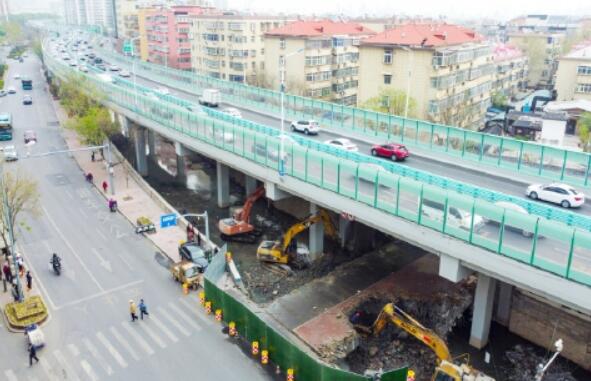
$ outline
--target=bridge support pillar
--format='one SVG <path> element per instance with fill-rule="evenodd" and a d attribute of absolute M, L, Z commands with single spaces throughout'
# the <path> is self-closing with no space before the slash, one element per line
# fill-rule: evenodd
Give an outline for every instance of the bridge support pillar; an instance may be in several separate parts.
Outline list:
<path fill-rule="evenodd" d="M 490 328 L 496 285 L 496 280 L 482 273 L 478 273 L 478 281 L 475 293 L 473 310 L 473 314 L 471 330 L 469 344 L 476 348 L 481 349 L 488 343 L 488 339 Z"/>
<path fill-rule="evenodd" d="M 134 146 L 136 158 L 136 169 L 138 173 L 142 176 L 148 176 L 148 169 L 146 151 L 146 145 L 145 136 L 146 128 L 133 123 L 134 137 Z"/>
<path fill-rule="evenodd" d="M 117 116 L 116 121 L 119 123 L 121 132 L 125 137 L 129 138 L 130 136 L 130 131 L 132 124 L 132 123 L 128 118 L 121 114 L 116 114 Z"/>
<path fill-rule="evenodd" d="M 324 226 L 322 222 L 318 222 L 310 226 L 309 231 L 309 245 L 310 259 L 314 260 L 320 256 L 323 252 L 324 236 Z M 317 204 L 310 203 L 310 214 L 316 214 L 319 210 Z"/>
<path fill-rule="evenodd" d="M 446 255 L 442 253 L 439 257 L 440 261 L 439 268 L 439 275 L 444 278 L 452 282 L 456 283 L 461 280 L 466 278 L 470 274 L 470 270 L 462 265 L 459 259 Z"/>
<path fill-rule="evenodd" d="M 499 285 L 497 295 L 497 304 L 495 316 L 495 320 L 501 324 L 505 326 L 509 326 L 510 317 L 511 311 L 512 298 L 513 290 L 513 286 L 510 284 L 502 282 L 498 282 Z"/>
<path fill-rule="evenodd" d="M 273 201 L 277 201 L 282 200 L 289 197 L 292 197 L 292 195 L 280 189 L 279 189 L 277 185 L 271 182 L 266 182 L 265 184 L 266 198 Z"/>
<path fill-rule="evenodd" d="M 229 179 L 230 181 L 229 172 L 229 167 L 217 161 L 216 166 L 217 190 L 217 202 L 219 207 L 222 208 L 228 207 L 230 203 L 230 188 Z"/>
<path fill-rule="evenodd" d="M 186 179 L 186 172 L 185 165 L 186 167 L 185 156 L 186 150 L 184 146 L 179 142 L 175 142 L 176 163 L 177 167 L 176 181 L 185 183 Z"/>
<path fill-rule="evenodd" d="M 349 233 L 352 222 L 351 220 L 340 215 L 339 218 L 339 229 L 340 245 L 342 249 L 346 246 Z"/>
<path fill-rule="evenodd" d="M 150 158 L 150 159 L 155 160 L 156 158 L 156 150 L 155 146 L 156 134 L 153 130 L 149 130 L 147 131 L 148 135 L 148 154 Z"/>
<path fill-rule="evenodd" d="M 245 174 L 245 190 L 246 196 L 250 195 L 251 194 L 256 190 L 257 186 L 257 179 L 253 177 L 249 176 Z"/>

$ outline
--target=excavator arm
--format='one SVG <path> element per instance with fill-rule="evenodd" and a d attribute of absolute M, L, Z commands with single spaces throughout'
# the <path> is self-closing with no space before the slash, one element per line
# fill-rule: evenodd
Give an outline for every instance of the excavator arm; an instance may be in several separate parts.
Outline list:
<path fill-rule="evenodd" d="M 234 219 L 237 221 L 241 221 L 249 223 L 250 214 L 253 206 L 256 201 L 260 198 L 265 195 L 265 190 L 264 186 L 260 186 L 260 187 L 256 189 L 253 193 L 248 196 L 242 208 L 235 214 Z"/>
<path fill-rule="evenodd" d="M 323 222 L 326 233 L 333 238 L 337 236 L 337 231 L 327 211 L 320 209 L 319 213 L 310 216 L 304 220 L 300 222 L 295 224 L 289 228 L 283 236 L 281 241 L 282 243 L 281 249 L 283 254 L 286 252 L 294 237 L 303 231 L 308 229 L 312 225 L 321 221 Z"/>
<path fill-rule="evenodd" d="M 415 337 L 433 350 L 438 358 L 439 362 L 444 361 L 451 362 L 452 358 L 449 350 L 445 342 L 433 331 L 423 326 L 417 321 L 409 315 L 393 304 L 389 302 L 382 310 L 372 327 L 372 332 L 376 335 L 380 333 L 389 321 Z"/>

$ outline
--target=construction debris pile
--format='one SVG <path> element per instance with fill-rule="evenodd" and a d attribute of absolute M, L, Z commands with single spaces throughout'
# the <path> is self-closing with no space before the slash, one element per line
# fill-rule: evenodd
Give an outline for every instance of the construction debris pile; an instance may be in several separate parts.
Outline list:
<path fill-rule="evenodd" d="M 540 364 L 546 364 L 551 353 L 546 356 L 541 355 L 533 346 L 517 345 L 505 353 L 507 359 L 510 366 L 505 367 L 502 371 L 502 376 L 498 379 L 509 381 L 528 381 L 535 380 L 537 366 Z M 557 358 L 548 369 L 544 375 L 543 381 L 577 381 L 570 373 L 568 363 L 561 358 Z"/>
<path fill-rule="evenodd" d="M 385 371 L 407 366 L 416 371 L 416 381 L 429 380 L 437 363 L 437 358 L 431 349 L 403 330 L 390 324 L 378 336 L 359 336 L 359 346 L 344 359 L 351 371 L 366 374 L 371 374 L 377 371 Z M 453 294 L 436 295 L 432 300 L 403 299 L 403 298 L 393 301 L 397 306 L 417 320 L 424 326 L 433 330 L 444 340 L 464 314 L 472 302 L 472 294 L 468 286 Z M 371 298 L 362 303 L 355 310 L 364 311 L 375 320 L 381 309 L 391 300 Z"/>

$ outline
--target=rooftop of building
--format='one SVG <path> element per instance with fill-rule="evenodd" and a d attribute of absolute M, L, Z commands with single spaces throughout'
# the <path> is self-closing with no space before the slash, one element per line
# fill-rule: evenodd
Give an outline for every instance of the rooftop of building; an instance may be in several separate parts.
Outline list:
<path fill-rule="evenodd" d="M 482 42 L 484 38 L 474 31 L 461 26 L 443 23 L 437 24 L 408 24 L 399 26 L 385 31 L 362 41 L 362 44 L 373 45 L 395 45 L 410 46 L 433 47 L 438 47 L 460 45 L 469 43 Z"/>
<path fill-rule="evenodd" d="M 564 57 L 566 58 L 571 58 L 587 60 L 591 60 L 591 40 L 590 40 L 583 42 L 574 46 L 572 50 Z"/>
<path fill-rule="evenodd" d="M 313 21 L 299 20 L 269 31 L 266 35 L 274 36 L 297 37 L 325 37 L 341 35 L 363 36 L 364 35 L 375 35 L 374 31 L 356 22 L 347 22 L 327 20 L 317 20 Z"/>
<path fill-rule="evenodd" d="M 224 20 L 278 20 L 293 21 L 297 19 L 297 16 L 287 15 L 260 14 L 248 14 L 237 12 L 233 12 L 223 11 L 218 14 L 214 14 L 208 13 L 199 15 L 199 19 Z"/>
<path fill-rule="evenodd" d="M 513 59 L 519 58 L 524 56 L 523 51 L 514 45 L 508 44 L 499 43 L 494 45 L 493 52 L 493 58 L 496 62 L 500 62 Z"/>

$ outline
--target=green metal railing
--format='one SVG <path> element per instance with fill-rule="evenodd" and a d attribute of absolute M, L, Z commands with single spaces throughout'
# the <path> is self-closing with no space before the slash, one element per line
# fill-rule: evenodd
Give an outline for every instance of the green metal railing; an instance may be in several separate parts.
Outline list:
<path fill-rule="evenodd" d="M 364 204 L 382 212 L 405 219 L 485 249 L 502 256 L 508 257 L 583 284 L 591 285 L 591 270 L 588 263 L 591 258 L 591 234 L 588 230 L 566 225 L 562 222 L 549 220 L 535 215 L 522 214 L 499 206 L 469 194 L 461 194 L 451 189 L 443 189 L 437 181 L 450 181 L 445 179 L 430 178 L 433 184 L 428 183 L 429 179 L 416 179 L 365 165 L 360 158 L 348 153 L 328 152 L 326 147 L 317 143 L 302 140 L 305 144 L 289 141 L 284 142 L 288 155 L 286 161 L 286 175 Z M 92 77 L 84 76 L 86 81 L 104 93 L 106 102 L 118 106 L 157 123 L 163 129 L 205 142 L 222 150 L 263 166 L 277 170 L 279 165 L 279 138 L 269 130 L 246 121 L 239 123 L 234 119 L 220 120 L 192 112 L 181 106 L 148 97 Z M 71 75 L 72 70 L 47 55 L 46 62 L 49 68 L 59 76 Z M 483 219 L 489 222 L 487 226 L 494 224 L 501 226 L 498 230 L 483 229 L 480 223 Z M 409 171 L 408 168 L 390 163 L 392 171 Z M 513 233 L 515 229 L 532 235 L 530 239 Z M 458 216 L 467 216 L 468 223 L 458 224 Z M 442 213 L 433 213 L 433 205 L 438 205 Z M 386 162 L 380 161 L 380 165 L 385 166 Z"/>
<path fill-rule="evenodd" d="M 225 259 L 223 255 L 217 255 L 213 259 L 205 273 L 204 286 L 207 300 L 212 302 L 213 310 L 220 308 L 223 312 L 223 319 L 226 324 L 232 321 L 236 324 L 237 333 L 248 342 L 258 341 L 261 350 L 268 350 L 270 360 L 275 364 L 279 365 L 284 372 L 288 369 L 294 369 L 295 380 L 334 381 L 373 381 L 373 378 L 345 371 L 318 361 L 311 355 L 292 343 L 264 321 L 259 314 L 251 310 L 235 298 L 216 286 L 217 282 L 223 273 L 225 266 Z M 396 369 L 382 374 L 380 380 L 387 381 L 406 381 L 407 368 Z"/>
<path fill-rule="evenodd" d="M 322 125 L 351 131 L 386 141 L 397 141 L 412 146 L 428 150 L 436 154 L 446 154 L 458 159 L 476 162 L 524 174 L 542 177 L 554 181 L 561 181 L 583 187 L 589 187 L 589 172 L 591 168 L 591 154 L 553 147 L 545 145 L 471 131 L 464 129 L 396 116 L 288 94 L 285 102 L 287 118 L 317 119 Z M 137 73 L 159 83 L 194 94 L 200 94 L 203 88 L 218 88 L 224 95 L 224 101 L 277 115 L 280 111 L 279 106 L 280 93 L 276 91 L 255 87 L 149 63 L 135 59 L 135 66 Z M 99 48 L 100 54 L 127 65 L 131 65 L 133 59 Z"/>

